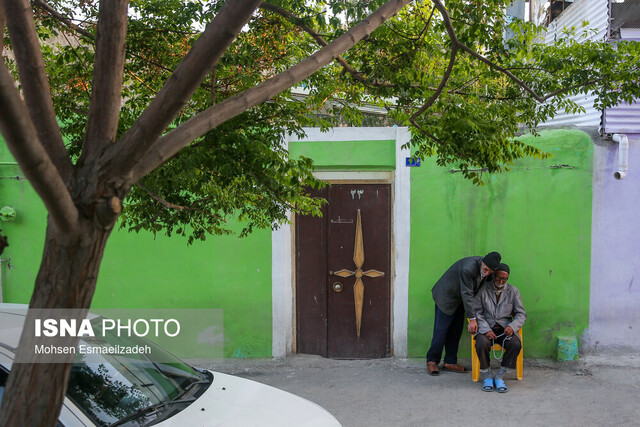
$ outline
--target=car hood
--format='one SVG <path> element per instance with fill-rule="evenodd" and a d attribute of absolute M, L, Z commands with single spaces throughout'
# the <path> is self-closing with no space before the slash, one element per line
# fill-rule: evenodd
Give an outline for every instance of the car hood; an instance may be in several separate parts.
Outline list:
<path fill-rule="evenodd" d="M 255 425 L 280 427 L 293 426 L 300 427 L 341 426 L 336 418 L 322 407 L 306 399 L 261 383 L 216 372 L 211 372 L 214 376 L 213 382 L 204 394 L 186 408 L 175 415 L 156 425 L 165 427 L 182 426 L 194 427 L 223 425 L 228 426 L 251 426 Z"/>

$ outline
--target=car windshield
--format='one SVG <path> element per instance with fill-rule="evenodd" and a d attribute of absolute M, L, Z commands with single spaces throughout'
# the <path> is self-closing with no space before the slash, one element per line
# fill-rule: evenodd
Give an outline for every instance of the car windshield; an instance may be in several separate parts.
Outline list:
<path fill-rule="evenodd" d="M 160 413 L 155 409 L 162 407 L 164 403 L 173 401 L 185 394 L 193 385 L 203 381 L 205 377 L 177 358 L 151 342 L 137 338 L 119 337 L 112 333 L 107 332 L 103 338 L 99 333 L 95 337 L 83 337 L 78 344 L 95 347 L 112 347 L 116 346 L 149 345 L 153 350 L 150 357 L 144 354 L 94 354 L 89 358 L 81 353 L 77 355 L 70 376 L 67 395 L 96 425 L 106 426 L 116 423 L 120 420 L 131 417 L 124 425 L 143 425 L 149 416 L 156 416 Z M 100 322 L 92 322 L 96 330 L 100 329 Z M 163 360 L 161 364 L 153 359 Z M 174 409 L 168 405 L 164 407 Z"/>

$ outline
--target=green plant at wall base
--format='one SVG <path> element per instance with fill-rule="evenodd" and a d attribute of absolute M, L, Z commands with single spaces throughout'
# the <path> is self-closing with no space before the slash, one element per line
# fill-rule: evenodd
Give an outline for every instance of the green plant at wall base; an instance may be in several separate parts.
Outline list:
<path fill-rule="evenodd" d="M 259 0 L 191 1 L 114 0 L 71 2 L 64 0 L 2 1 L 0 37 L 8 54 L 0 66 L 0 128 L 9 148 L 50 214 L 41 265 L 30 306 L 84 308 L 91 304 L 105 245 L 120 214 L 130 228 L 190 235 L 192 241 L 213 233 L 226 233 L 225 219 L 238 213 L 246 225 L 241 234 L 286 220 L 287 210 L 317 214 L 320 202 L 306 197 L 304 187 L 318 185 L 311 175 L 311 165 L 307 159 L 289 159 L 279 144 L 285 132 L 301 135 L 303 125 L 331 126 L 336 108 L 347 121 L 359 125 L 362 114 L 357 107 L 366 103 L 385 107 L 396 121 L 412 126 L 412 144 L 418 156 L 434 155 L 440 164 L 456 163 L 464 176 L 481 184 L 475 165 L 493 172 L 526 155 L 544 157 L 544 153 L 513 138 L 519 124 L 531 126 L 553 116 L 560 109 L 577 109 L 565 96 L 592 89 L 602 106 L 640 95 L 637 45 L 586 43 L 576 47 L 566 40 L 551 49 L 531 44 L 537 28 L 516 22 L 517 41 L 504 45 L 504 0 L 456 0 L 408 1 L 283 0 L 268 4 Z M 11 373 L 0 413 L 0 425 L 54 424 L 64 394 L 55 389 L 67 379 L 71 364 L 47 366 L 45 375 L 32 365 L 20 364 Z M 29 389 L 38 391 L 28 399 L 42 403 L 42 411 L 33 411 L 22 404 Z M 291 87 L 304 87 L 306 94 L 296 97 Z M 33 345 L 25 334 L 21 346 Z M 314 116 L 320 109 L 329 114 Z"/>

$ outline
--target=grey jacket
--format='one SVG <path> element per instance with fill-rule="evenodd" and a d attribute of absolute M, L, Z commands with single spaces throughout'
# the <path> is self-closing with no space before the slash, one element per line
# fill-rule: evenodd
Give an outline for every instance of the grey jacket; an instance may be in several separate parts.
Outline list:
<path fill-rule="evenodd" d="M 480 276 L 480 270 L 483 256 L 473 256 L 460 259 L 449 268 L 436 283 L 432 289 L 432 295 L 436 304 L 441 311 L 450 316 L 453 315 L 458 306 L 463 303 L 467 318 L 472 318 L 476 317 L 473 301 L 476 294 L 484 282 Z"/>
<path fill-rule="evenodd" d="M 527 317 L 522 302 L 518 288 L 507 283 L 501 295 L 499 302 L 497 304 L 493 284 L 490 282 L 479 291 L 474 300 L 474 305 L 477 313 L 478 333 L 483 334 L 490 331 L 492 327 L 497 323 L 503 327 L 510 326 L 516 334 L 524 323 Z"/>

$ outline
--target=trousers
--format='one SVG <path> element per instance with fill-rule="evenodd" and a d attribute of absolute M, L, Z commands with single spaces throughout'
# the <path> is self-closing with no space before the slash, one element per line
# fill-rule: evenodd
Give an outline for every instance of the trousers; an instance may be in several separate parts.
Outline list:
<path fill-rule="evenodd" d="M 511 369 L 515 369 L 518 356 L 522 347 L 520 338 L 515 332 L 510 339 L 506 340 L 505 341 L 506 335 L 502 335 L 495 340 L 495 344 L 499 344 L 503 347 L 504 351 L 502 359 L 501 366 Z M 476 340 L 476 345 L 475 345 L 480 365 L 480 369 L 486 369 L 490 367 L 490 351 L 492 344 L 492 340 L 488 338 L 483 334 L 477 334 L 475 338 Z"/>
<path fill-rule="evenodd" d="M 435 304 L 434 329 L 431 344 L 426 356 L 427 362 L 433 361 L 437 363 L 440 363 L 444 348 L 445 352 L 444 363 L 451 364 L 456 364 L 459 344 L 464 324 L 465 313 L 464 306 L 460 304 L 453 315 L 449 316 L 443 312 Z"/>

